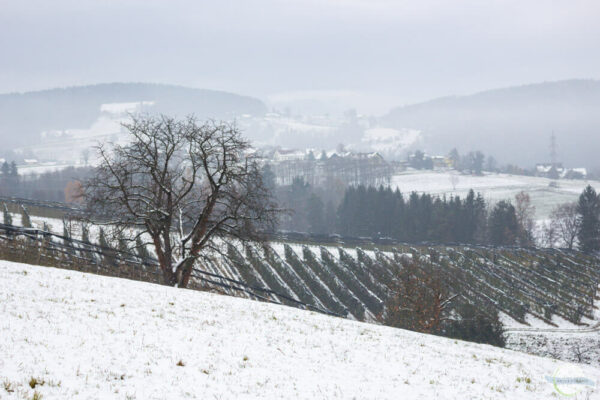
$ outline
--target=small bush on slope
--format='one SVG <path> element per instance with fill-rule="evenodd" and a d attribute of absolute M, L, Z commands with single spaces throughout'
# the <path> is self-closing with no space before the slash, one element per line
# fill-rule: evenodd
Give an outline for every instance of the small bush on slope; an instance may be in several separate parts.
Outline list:
<path fill-rule="evenodd" d="M 460 319 L 448 321 L 443 328 L 442 335 L 453 338 L 473 342 L 493 345 L 499 347 L 505 347 L 504 329 L 497 312 L 492 316 L 483 313 L 474 306 L 469 304 L 465 304 L 460 307 L 458 311 Z"/>

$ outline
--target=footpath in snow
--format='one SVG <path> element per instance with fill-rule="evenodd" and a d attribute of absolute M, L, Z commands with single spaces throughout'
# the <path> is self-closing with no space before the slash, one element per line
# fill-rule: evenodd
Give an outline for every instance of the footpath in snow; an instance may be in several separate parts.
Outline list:
<path fill-rule="evenodd" d="M 291 308 L 235 298 L 71 271 L 5 262 L 0 263 L 0 399 L 31 399 L 36 391 L 45 399 L 254 399 L 347 399 L 546 399 L 559 397 L 546 378 L 565 363 L 506 350 L 331 317 Z M 600 370 L 581 365 L 585 376 L 598 381 Z M 590 392 L 589 399 L 600 398 L 597 392 Z"/>

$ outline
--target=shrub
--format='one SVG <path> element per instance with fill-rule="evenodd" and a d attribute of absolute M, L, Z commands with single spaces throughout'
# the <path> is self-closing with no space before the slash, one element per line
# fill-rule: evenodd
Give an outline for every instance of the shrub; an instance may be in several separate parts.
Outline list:
<path fill-rule="evenodd" d="M 457 339 L 501 347 L 505 346 L 504 328 L 496 311 L 491 315 L 483 313 L 474 306 L 470 304 L 463 304 L 457 311 L 460 317 L 459 319 L 447 321 L 441 335 Z"/>

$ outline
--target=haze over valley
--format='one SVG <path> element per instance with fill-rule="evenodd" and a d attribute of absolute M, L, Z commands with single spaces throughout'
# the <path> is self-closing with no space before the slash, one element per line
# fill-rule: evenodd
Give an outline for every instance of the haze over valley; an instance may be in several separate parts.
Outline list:
<path fill-rule="evenodd" d="M 600 398 L 600 10 L 600 1 L 492 0 L 203 0 L 0 0 L 0 400 L 114 399 L 497 399 Z"/>

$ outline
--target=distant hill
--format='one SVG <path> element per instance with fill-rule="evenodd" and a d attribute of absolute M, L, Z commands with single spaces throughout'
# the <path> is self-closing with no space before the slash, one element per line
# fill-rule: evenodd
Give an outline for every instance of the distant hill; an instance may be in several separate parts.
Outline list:
<path fill-rule="evenodd" d="M 190 88 L 171 85 L 140 83 L 111 83 L 94 85 L 64 88 L 24 93 L 0 94 L 0 136 L 4 148 L 8 148 L 26 145 L 39 138 L 39 133 L 46 130 L 81 129 L 88 128 L 100 115 L 101 104 L 152 101 L 154 105 L 148 108 L 148 112 L 164 113 L 179 116 L 194 114 L 200 118 L 208 118 L 227 119 L 244 114 L 263 115 L 266 111 L 266 106 L 258 99 L 225 92 Z"/>
<path fill-rule="evenodd" d="M 538 162 L 549 161 L 550 136 L 554 130 L 557 138 L 559 160 L 570 166 L 600 167 L 600 81 L 590 80 L 568 80 L 527 85 L 487 91 L 467 96 L 441 98 L 422 103 L 393 109 L 382 120 L 385 125 L 394 128 L 410 128 L 422 131 L 423 146 L 427 151 L 445 154 L 455 146 L 461 151 L 479 150 L 492 155 L 503 162 L 531 166 Z"/>

